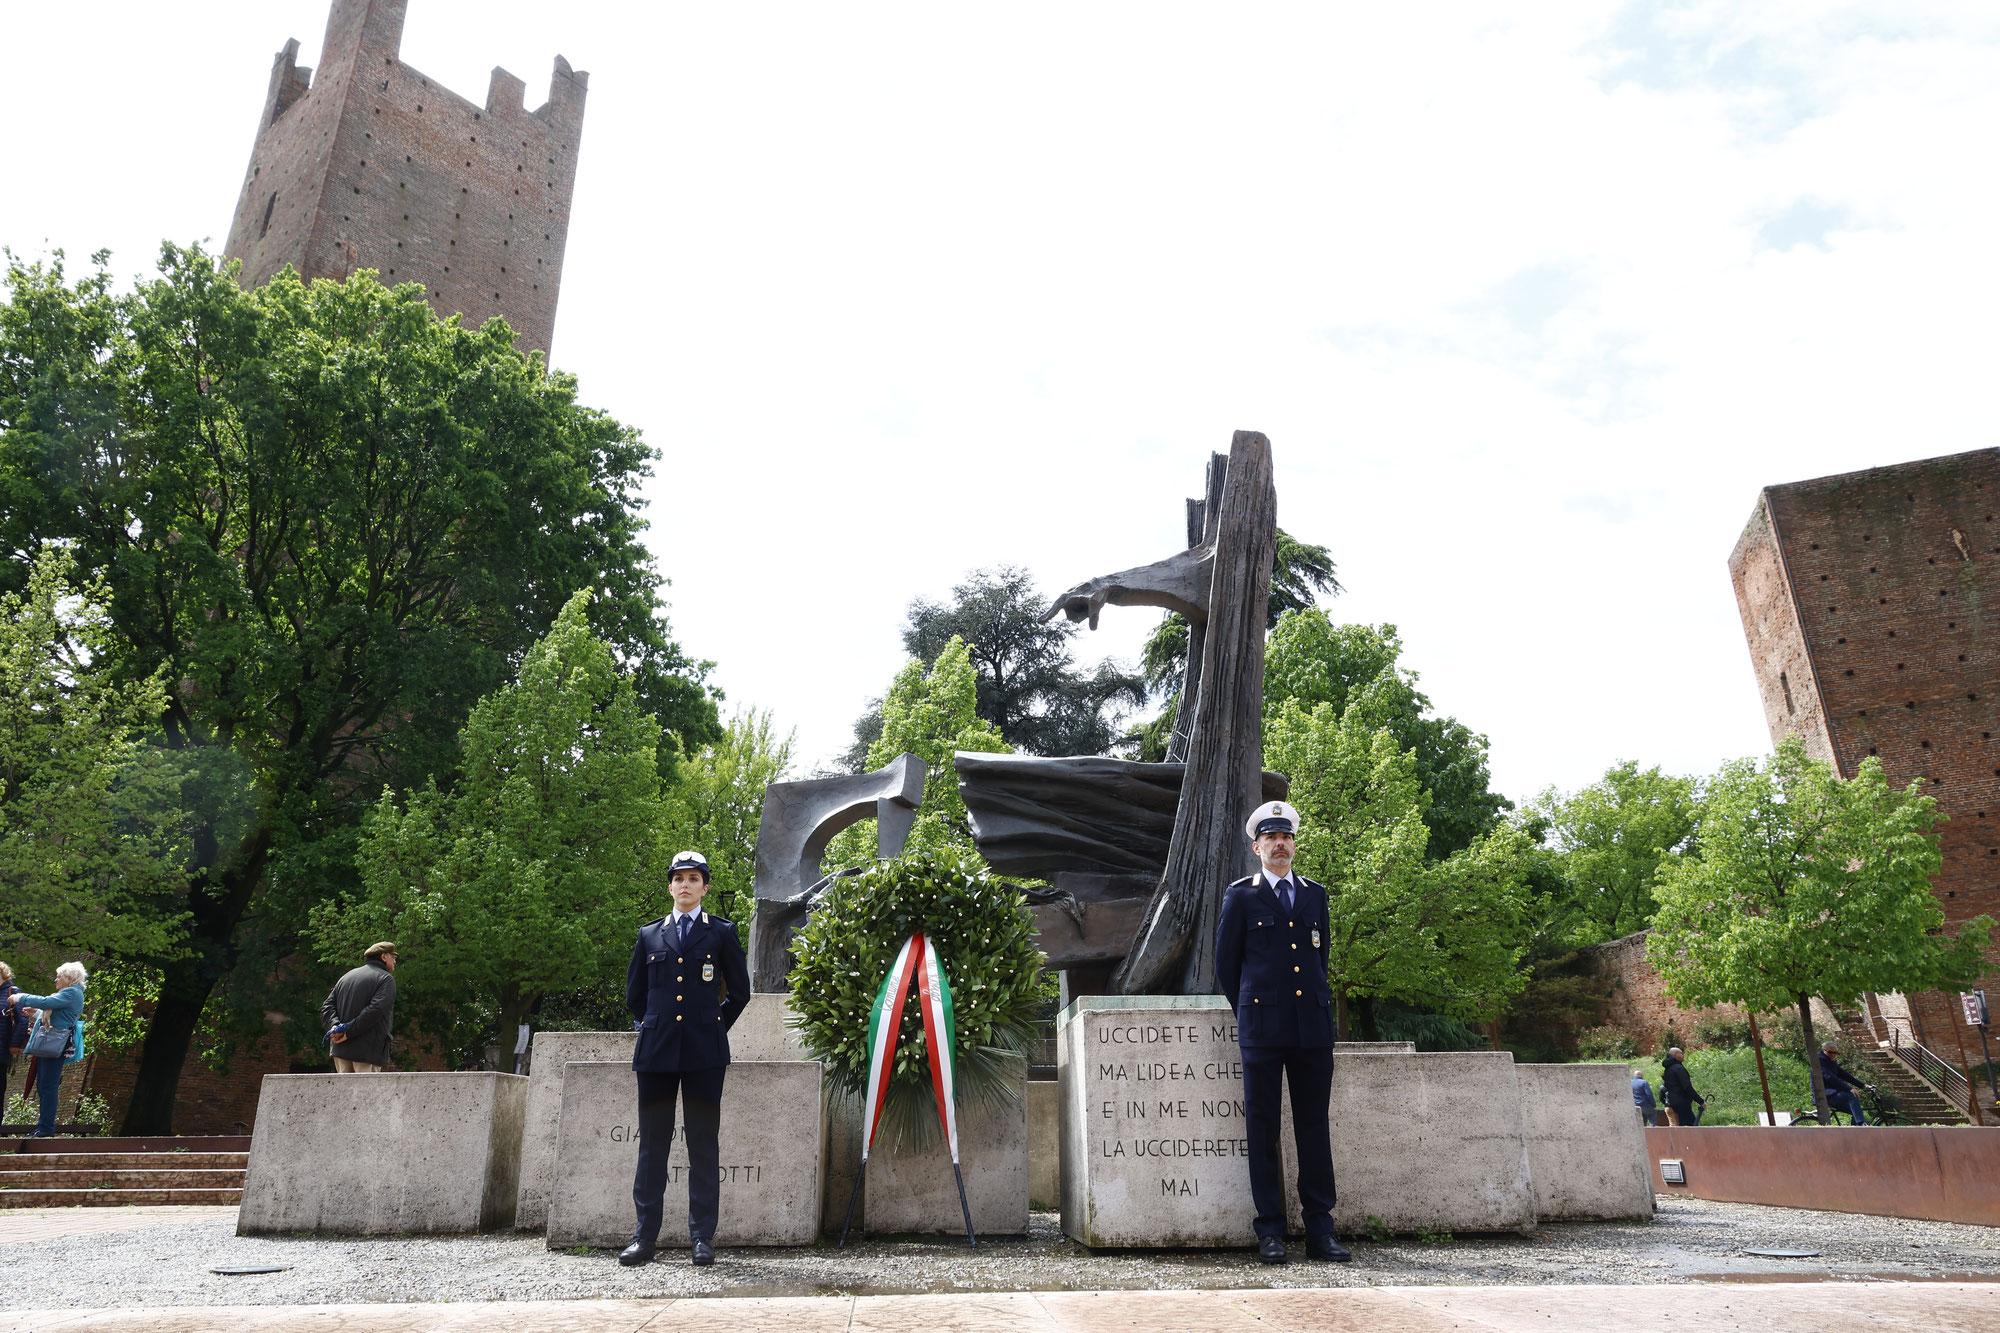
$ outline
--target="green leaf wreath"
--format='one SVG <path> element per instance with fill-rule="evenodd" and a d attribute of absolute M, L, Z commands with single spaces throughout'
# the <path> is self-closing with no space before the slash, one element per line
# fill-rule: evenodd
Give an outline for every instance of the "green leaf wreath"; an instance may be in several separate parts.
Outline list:
<path fill-rule="evenodd" d="M 1017 887 L 993 876 L 975 853 L 949 846 L 921 849 L 902 858 L 879 862 L 832 884 L 793 943 L 797 961 L 790 978 L 799 1035 L 840 1090 L 857 1096 L 865 1090 L 868 1073 L 867 1023 L 880 985 L 904 940 L 920 928 L 935 942 L 949 980 L 956 1018 L 959 1102 L 989 1105 L 1012 1100 L 1048 989 L 1025 898 Z M 884 1114 L 886 1127 L 901 1141 L 920 1148 L 936 1140 L 938 1123 L 919 1006 L 913 997 L 905 1009 Z"/>

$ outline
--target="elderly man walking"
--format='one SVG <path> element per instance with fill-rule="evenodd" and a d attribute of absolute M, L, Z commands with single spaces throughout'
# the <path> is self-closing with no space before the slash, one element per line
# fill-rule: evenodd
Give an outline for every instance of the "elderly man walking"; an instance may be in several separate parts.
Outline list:
<path fill-rule="evenodd" d="M 364 964 L 347 972 L 336 982 L 322 1006 L 322 1022 L 333 1048 L 336 1073 L 379 1073 L 387 1062 L 391 1039 L 396 986 L 393 976 L 397 963 L 396 945 L 381 941 L 367 949 Z"/>

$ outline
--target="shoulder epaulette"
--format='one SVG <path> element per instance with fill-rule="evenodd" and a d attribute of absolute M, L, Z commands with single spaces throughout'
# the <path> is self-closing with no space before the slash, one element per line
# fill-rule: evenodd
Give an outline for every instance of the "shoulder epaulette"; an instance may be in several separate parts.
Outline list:
<path fill-rule="evenodd" d="M 1227 887 L 1232 888 L 1253 886 L 1259 876 L 1253 874 L 1232 882 Z"/>
<path fill-rule="evenodd" d="M 1302 876 L 1297 876 L 1301 883 L 1325 890 L 1326 886 L 1321 882 Z"/>

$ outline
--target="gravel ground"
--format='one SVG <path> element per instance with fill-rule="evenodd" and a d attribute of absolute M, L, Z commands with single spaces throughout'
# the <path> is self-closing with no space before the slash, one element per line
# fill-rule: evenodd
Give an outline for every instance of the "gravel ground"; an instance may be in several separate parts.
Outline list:
<path fill-rule="evenodd" d="M 2000 1229 L 1662 1197 L 1654 1224 L 1547 1224 L 1530 1235 L 1484 1235 L 1426 1242 L 1349 1240 L 1356 1259 L 1348 1266 L 1306 1262 L 1296 1241 L 1289 1267 L 1265 1267 L 1249 1252 L 1092 1252 L 1063 1238 L 1055 1213 L 1036 1213 L 1027 1238 L 984 1240 L 976 1254 L 948 1241 L 882 1241 L 792 1250 L 721 1250 L 714 1268 L 694 1269 L 683 1251 L 664 1251 L 652 1265 L 625 1270 L 610 1251 L 550 1252 L 536 1235 L 371 1239 L 239 1238 L 230 1219 L 210 1212 L 186 1225 L 11 1242 L 0 1275 L 0 1308 L 584 1299 L 674 1296 L 770 1296 L 1000 1291 L 1488 1284 L 1656 1284 L 1706 1280 L 1986 1277 L 2000 1282 Z M 1822 1257 L 1800 1261 L 1750 1258 L 1745 1248 L 1820 1249 Z M 284 1273 L 221 1277 L 211 1267 L 286 1264 Z"/>

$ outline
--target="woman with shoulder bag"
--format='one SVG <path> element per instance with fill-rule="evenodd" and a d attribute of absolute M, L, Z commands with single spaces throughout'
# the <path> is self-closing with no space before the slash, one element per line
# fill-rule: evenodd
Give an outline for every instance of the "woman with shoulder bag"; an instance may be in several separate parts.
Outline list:
<path fill-rule="evenodd" d="M 35 1060 L 35 1081 L 40 1100 L 39 1121 L 34 1137 L 53 1136 L 62 1071 L 67 1065 L 83 1058 L 83 1009 L 87 971 L 80 962 L 68 962 L 55 969 L 58 990 L 53 996 L 36 996 L 17 991 L 8 1001 L 17 1010 L 24 1006 L 42 1010 L 24 1050 Z"/>

